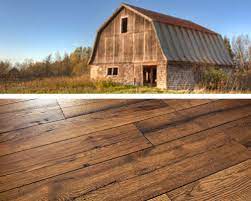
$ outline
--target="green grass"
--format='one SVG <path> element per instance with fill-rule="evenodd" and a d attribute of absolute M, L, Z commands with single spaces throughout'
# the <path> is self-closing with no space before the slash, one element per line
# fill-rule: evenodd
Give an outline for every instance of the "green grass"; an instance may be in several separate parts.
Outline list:
<path fill-rule="evenodd" d="M 0 82 L 0 93 L 3 94 L 185 94 L 189 93 L 192 94 L 201 93 L 199 94 L 208 93 L 223 93 L 218 91 L 207 91 L 202 89 L 200 90 L 191 91 L 185 90 L 181 91 L 171 90 L 162 90 L 157 88 L 147 87 L 141 87 L 122 85 L 113 83 L 109 81 L 90 81 L 87 76 L 83 76 L 79 77 L 56 77 L 39 79 L 31 81 L 21 82 Z M 236 92 L 224 92 L 227 93 L 238 93 Z"/>

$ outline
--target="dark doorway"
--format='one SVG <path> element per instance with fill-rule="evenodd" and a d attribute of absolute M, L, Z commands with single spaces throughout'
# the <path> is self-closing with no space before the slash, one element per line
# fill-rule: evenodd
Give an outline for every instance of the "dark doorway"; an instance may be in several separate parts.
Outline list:
<path fill-rule="evenodd" d="M 148 86 L 155 87 L 157 86 L 157 66 L 144 66 L 143 69 L 143 80 L 144 86 Z"/>

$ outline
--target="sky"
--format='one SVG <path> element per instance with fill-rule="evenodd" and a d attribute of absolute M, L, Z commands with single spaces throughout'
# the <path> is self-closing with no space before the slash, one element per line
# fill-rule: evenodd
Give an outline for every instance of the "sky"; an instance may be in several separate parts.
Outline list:
<path fill-rule="evenodd" d="M 65 52 L 70 52 L 79 46 L 92 46 L 96 35 L 96 31 L 100 26 L 114 11 L 123 2 L 181 18 L 190 20 L 226 36 L 231 37 L 241 34 L 248 34 L 251 36 L 251 0 L 243 0 L 239 1 L 235 0 L 126 0 L 122 1 L 118 0 L 0 0 L 0 60 L 9 60 L 13 62 L 21 62 L 28 58 L 38 61 L 43 59 L 48 55 L 58 51 L 62 54 Z"/>

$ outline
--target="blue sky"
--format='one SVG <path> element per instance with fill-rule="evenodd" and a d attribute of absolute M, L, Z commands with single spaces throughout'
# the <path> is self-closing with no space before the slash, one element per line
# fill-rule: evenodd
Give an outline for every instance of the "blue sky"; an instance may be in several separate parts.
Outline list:
<path fill-rule="evenodd" d="M 251 0 L 243 0 L 239 1 L 235 0 L 126 0 L 122 1 L 118 0 L 0 0 L 0 59 L 9 59 L 14 62 L 18 61 L 22 61 L 26 58 L 31 58 L 35 60 L 41 60 L 47 55 L 56 51 L 65 52 L 70 52 L 78 46 L 92 46 L 96 31 L 103 21 L 108 18 L 119 5 L 124 2 L 183 18 L 188 19 L 205 26 L 224 35 L 231 37 L 242 33 L 251 35 Z"/>

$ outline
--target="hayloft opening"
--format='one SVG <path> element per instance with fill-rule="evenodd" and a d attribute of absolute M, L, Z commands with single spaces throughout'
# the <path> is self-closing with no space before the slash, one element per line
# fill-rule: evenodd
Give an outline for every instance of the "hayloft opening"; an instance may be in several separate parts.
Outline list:
<path fill-rule="evenodd" d="M 125 17 L 121 19 L 121 33 L 127 33 L 128 31 L 128 17 Z"/>

